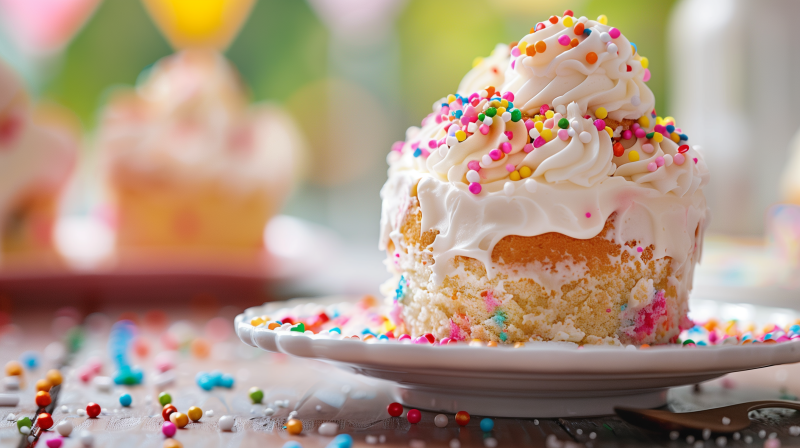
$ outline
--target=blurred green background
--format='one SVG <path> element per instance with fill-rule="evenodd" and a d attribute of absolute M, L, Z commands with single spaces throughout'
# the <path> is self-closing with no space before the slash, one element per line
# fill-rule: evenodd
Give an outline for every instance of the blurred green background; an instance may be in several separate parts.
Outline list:
<path fill-rule="evenodd" d="M 284 105 L 297 119 L 309 142 L 309 162 L 302 180 L 283 212 L 331 227 L 346 241 L 375 250 L 381 202 L 378 193 L 386 177 L 385 157 L 392 142 L 403 139 L 406 127 L 418 124 L 436 100 L 454 91 L 476 56 L 487 56 L 497 43 L 516 41 L 538 22 L 572 8 L 576 17 L 607 15 L 610 24 L 619 28 L 649 58 L 652 80 L 647 84 L 654 92 L 659 112 L 668 114 L 666 51 L 666 27 L 674 1 L 596 0 L 557 1 L 517 0 L 371 0 L 384 7 L 385 22 L 365 21 L 362 29 L 337 28 L 322 3 L 331 1 L 344 17 L 362 0 L 258 0 L 239 34 L 226 53 L 248 84 L 254 101 L 272 101 Z M 142 70 L 173 51 L 138 0 L 105 0 L 60 56 L 43 65 L 26 67 L 7 47 L 0 44 L 0 53 L 27 77 L 36 96 L 62 104 L 77 114 L 87 135 L 86 153 L 92 153 L 91 137 L 108 90 L 114 86 L 134 84 Z M 342 113 L 330 126 L 343 131 L 333 136 L 320 130 L 318 109 L 325 104 Z M 338 98 L 321 98 L 333 90 L 343 92 Z"/>

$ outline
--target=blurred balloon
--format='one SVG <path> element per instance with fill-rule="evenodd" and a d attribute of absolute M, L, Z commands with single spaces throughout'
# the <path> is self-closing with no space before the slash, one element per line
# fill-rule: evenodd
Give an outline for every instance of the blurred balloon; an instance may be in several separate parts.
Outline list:
<path fill-rule="evenodd" d="M 146 8 L 156 24 L 175 50 L 198 47 L 225 50 L 236 36 L 251 11 L 254 1 L 250 0 L 142 0 Z"/>

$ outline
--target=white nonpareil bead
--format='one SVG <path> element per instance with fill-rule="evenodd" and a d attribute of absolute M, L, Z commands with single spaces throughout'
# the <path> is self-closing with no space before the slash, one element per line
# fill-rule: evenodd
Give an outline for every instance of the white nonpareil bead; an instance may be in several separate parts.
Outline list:
<path fill-rule="evenodd" d="M 475 133 L 477 129 L 477 123 L 473 122 L 467 126 L 467 131 L 470 133 Z"/>
<path fill-rule="evenodd" d="M 532 193 L 536 191 L 537 187 L 537 185 L 536 181 L 530 178 L 529 178 L 524 181 L 524 185 L 527 191 Z"/>
<path fill-rule="evenodd" d="M 511 120 L 511 113 L 509 112 L 504 112 L 501 117 L 504 122 L 507 122 Z"/>
<path fill-rule="evenodd" d="M 611 41 L 611 37 L 608 32 L 604 32 L 600 33 L 600 38 L 601 42 L 606 43 Z"/>
<path fill-rule="evenodd" d="M 481 165 L 484 167 L 488 167 L 493 161 L 489 155 L 488 154 L 481 157 Z"/>
<path fill-rule="evenodd" d="M 616 44 L 615 44 L 612 43 L 607 46 L 607 51 L 612 54 L 616 54 L 618 50 L 618 48 Z"/>
<path fill-rule="evenodd" d="M 513 181 L 506 181 L 503 188 L 504 193 L 508 196 L 514 195 L 513 194 L 515 190 L 515 186 Z"/>
<path fill-rule="evenodd" d="M 589 143 L 590 142 L 592 138 L 591 134 L 585 131 L 579 134 L 579 138 L 581 142 L 585 143 Z"/>
<path fill-rule="evenodd" d="M 493 118 L 488 116 L 487 115 L 483 121 L 484 125 L 489 126 L 491 126 L 493 123 Z"/>
<path fill-rule="evenodd" d="M 535 140 L 537 138 L 541 135 L 540 134 L 536 128 L 531 128 L 531 130 L 529 132 L 530 137 Z"/>
<path fill-rule="evenodd" d="M 471 183 L 478 182 L 480 182 L 480 176 L 478 172 L 474 170 L 469 170 L 466 175 L 467 180 Z"/>

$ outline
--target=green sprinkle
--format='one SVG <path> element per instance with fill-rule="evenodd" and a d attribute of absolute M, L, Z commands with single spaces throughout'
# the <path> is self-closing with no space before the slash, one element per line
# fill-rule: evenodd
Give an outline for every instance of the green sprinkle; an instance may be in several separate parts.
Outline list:
<path fill-rule="evenodd" d="M 490 117 L 494 117 L 496 115 L 497 111 L 497 109 L 493 107 L 489 107 L 485 112 L 486 115 Z"/>
<path fill-rule="evenodd" d="M 158 399 L 161 406 L 166 406 L 166 405 L 171 403 L 172 402 L 172 398 L 170 394 L 165 392 L 163 392 L 159 394 Z"/>
<path fill-rule="evenodd" d="M 303 323 L 302 322 L 298 324 L 290 329 L 290 331 L 298 332 L 303 333 L 305 332 L 305 327 Z"/>
<path fill-rule="evenodd" d="M 651 139 L 653 138 L 654 134 L 654 132 L 651 132 L 646 134 L 646 138 Z"/>
<path fill-rule="evenodd" d="M 480 121 L 484 121 L 486 116 L 486 115 L 482 113 L 478 115 L 479 122 Z"/>
<path fill-rule="evenodd" d="M 692 339 L 688 339 L 684 341 L 683 340 L 683 344 L 684 346 L 688 344 L 695 344 L 695 343 Z"/>
<path fill-rule="evenodd" d="M 507 333 L 503 332 L 501 333 L 500 333 L 499 337 L 501 340 L 501 341 L 505 342 L 507 339 L 508 338 Z"/>
<path fill-rule="evenodd" d="M 20 429 L 23 427 L 32 427 L 32 422 L 30 418 L 28 417 L 23 417 L 23 418 L 17 421 L 16 424 L 17 428 Z"/>
<path fill-rule="evenodd" d="M 252 387 L 249 391 L 249 396 L 252 401 L 254 404 L 258 404 L 262 402 L 264 395 L 263 391 L 256 387 Z"/>
<path fill-rule="evenodd" d="M 522 114 L 520 110 L 518 109 L 514 109 L 511 113 L 511 119 L 513 122 L 517 122 L 521 120 L 522 116 Z"/>
<path fill-rule="evenodd" d="M 565 118 L 561 118 L 558 123 L 558 126 L 562 129 L 567 129 L 569 126 L 569 121 Z"/>

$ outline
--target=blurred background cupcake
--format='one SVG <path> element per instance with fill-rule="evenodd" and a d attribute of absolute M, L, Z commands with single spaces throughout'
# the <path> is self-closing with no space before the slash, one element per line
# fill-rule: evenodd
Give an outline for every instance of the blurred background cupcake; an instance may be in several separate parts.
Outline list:
<path fill-rule="evenodd" d="M 62 193 L 74 168 L 78 146 L 78 136 L 68 114 L 59 109 L 42 107 L 35 110 L 21 81 L 11 68 L 0 60 L 0 233 L 3 237 L 0 241 L 0 262 L 5 268 L 23 264 L 34 264 L 40 269 L 60 263 L 53 244 L 53 233 Z"/>
<path fill-rule="evenodd" d="M 212 50 L 191 49 L 163 58 L 142 75 L 136 89 L 124 89 L 113 92 L 101 115 L 97 138 L 116 212 L 117 246 L 122 251 L 170 249 L 195 252 L 252 251 L 262 248 L 265 224 L 281 207 L 293 184 L 303 146 L 301 137 L 292 119 L 277 106 L 266 104 L 250 105 L 238 72 L 224 57 Z"/>

